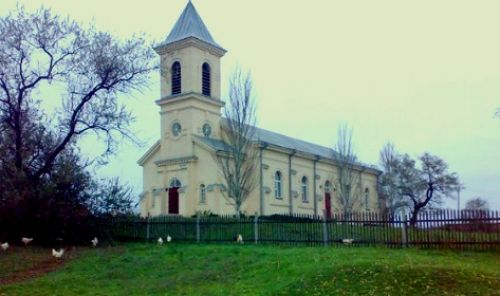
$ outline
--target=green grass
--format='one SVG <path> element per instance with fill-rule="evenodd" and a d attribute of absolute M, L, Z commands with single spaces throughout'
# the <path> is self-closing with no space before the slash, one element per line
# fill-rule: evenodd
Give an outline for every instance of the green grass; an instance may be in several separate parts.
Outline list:
<path fill-rule="evenodd" d="M 32 280 L 24 281 L 0 287 L 0 295 L 500 295 L 500 254 L 489 252 L 471 252 L 429 251 L 409 249 L 296 247 L 176 244 L 160 246 L 152 244 L 128 244 L 112 248 L 85 249 L 57 271 Z M 9 273 L 8 264 L 12 264 L 11 256 L 20 256 L 13 253 L 0 255 L 0 272 Z"/>

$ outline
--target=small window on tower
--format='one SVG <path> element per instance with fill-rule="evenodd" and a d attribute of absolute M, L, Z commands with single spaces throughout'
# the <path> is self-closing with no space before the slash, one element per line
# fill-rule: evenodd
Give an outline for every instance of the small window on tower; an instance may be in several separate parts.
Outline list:
<path fill-rule="evenodd" d="M 202 67 L 202 94 L 206 96 L 211 96 L 211 71 L 210 66 L 208 63 L 204 63 Z"/>
<path fill-rule="evenodd" d="M 172 91 L 172 95 L 179 94 L 181 93 L 181 65 L 179 62 L 175 62 L 172 66 L 171 71 L 172 77 L 171 83 Z"/>

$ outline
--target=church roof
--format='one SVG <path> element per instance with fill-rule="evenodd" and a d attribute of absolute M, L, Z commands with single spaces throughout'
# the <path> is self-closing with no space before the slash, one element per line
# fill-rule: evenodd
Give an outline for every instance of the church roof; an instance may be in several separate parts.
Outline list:
<path fill-rule="evenodd" d="M 165 40 L 160 46 L 170 44 L 187 38 L 192 37 L 218 48 L 223 49 L 220 45 L 215 42 L 211 35 L 200 16 L 196 10 L 193 4 L 189 1 L 170 33 Z"/>
<path fill-rule="evenodd" d="M 318 156 L 323 159 L 334 160 L 334 156 L 337 152 L 333 149 L 312 143 L 287 136 L 267 130 L 255 127 L 255 131 L 252 140 L 257 143 L 267 144 L 292 150 L 296 150 L 298 152 L 306 153 L 311 155 Z M 199 136 L 194 136 L 200 141 L 214 150 L 228 152 L 230 151 L 227 144 L 222 141 L 217 139 Z M 358 162 L 356 163 L 360 166 L 377 170 L 379 170 L 373 166 Z"/>
<path fill-rule="evenodd" d="M 294 150 L 301 152 L 319 156 L 320 157 L 326 159 L 333 159 L 335 151 L 333 149 L 315 144 L 294 138 L 287 136 L 274 132 L 256 127 L 255 132 L 253 136 L 253 140 L 257 142 L 268 144 Z"/>

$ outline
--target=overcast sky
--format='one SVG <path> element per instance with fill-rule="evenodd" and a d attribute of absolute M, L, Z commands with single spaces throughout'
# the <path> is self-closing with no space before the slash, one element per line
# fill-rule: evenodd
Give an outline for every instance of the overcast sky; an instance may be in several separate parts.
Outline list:
<path fill-rule="evenodd" d="M 399 151 L 416 156 L 426 151 L 444 158 L 452 170 L 458 173 L 466 188 L 462 193 L 462 206 L 468 198 L 479 196 L 487 199 L 493 208 L 500 209 L 500 119 L 493 116 L 500 103 L 500 40 L 498 33 L 500 26 L 500 1 L 443 1 L 411 1 L 393 0 L 362 1 L 312 0 L 305 1 L 233 0 L 192 0 L 215 40 L 229 51 L 222 61 L 223 92 L 228 78 L 237 63 L 252 72 L 258 96 L 258 125 L 263 128 L 331 147 L 335 143 L 337 125 L 346 121 L 353 129 L 356 150 L 361 161 L 378 165 L 378 153 L 386 141 L 392 141 Z M 97 27 L 123 37 L 142 32 L 146 33 L 152 42 L 165 39 L 188 0 L 137 1 L 93 0 L 80 1 L 66 0 L 20 1 L 29 11 L 43 5 L 84 23 L 94 21 Z M 159 75 L 154 75 L 150 90 L 128 102 L 137 118 L 136 129 L 140 138 L 151 145 L 159 138 L 159 110 L 154 101 L 159 98 Z M 100 174 L 110 176 L 118 175 L 135 186 L 139 193 L 142 187 L 142 170 L 135 162 L 147 149 L 124 144 L 118 156 L 113 158 L 108 166 L 100 170 Z M 16 7 L 17 0 L 0 0 L 0 14 L 4 15 Z M 456 206 L 456 201 L 450 201 L 449 206 Z"/>

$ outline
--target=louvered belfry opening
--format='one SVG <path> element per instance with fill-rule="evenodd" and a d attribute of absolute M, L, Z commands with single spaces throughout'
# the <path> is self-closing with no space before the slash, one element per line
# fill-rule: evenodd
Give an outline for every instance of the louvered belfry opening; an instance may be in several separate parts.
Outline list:
<path fill-rule="evenodd" d="M 172 78 L 171 84 L 172 90 L 172 95 L 180 94 L 181 92 L 181 66 L 179 62 L 175 62 L 172 66 L 171 70 Z"/>
<path fill-rule="evenodd" d="M 210 86 L 211 72 L 210 66 L 208 63 L 204 63 L 202 67 L 202 94 L 206 96 L 211 96 L 211 84 Z"/>

